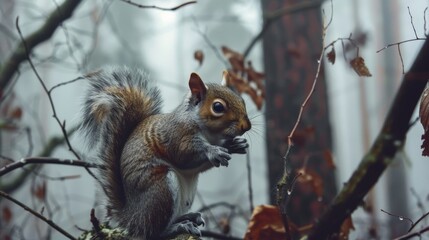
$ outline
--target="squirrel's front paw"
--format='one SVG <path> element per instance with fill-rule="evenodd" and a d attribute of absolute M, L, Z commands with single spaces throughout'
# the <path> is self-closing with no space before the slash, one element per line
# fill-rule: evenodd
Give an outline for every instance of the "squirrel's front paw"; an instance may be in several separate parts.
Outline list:
<path fill-rule="evenodd" d="M 212 146 L 212 148 L 208 151 L 207 156 L 209 160 L 215 167 L 219 167 L 220 165 L 224 166 L 228 166 L 228 162 L 231 158 L 230 153 L 229 155 L 228 149 L 222 147 L 216 146 Z"/>
<path fill-rule="evenodd" d="M 237 137 L 231 140 L 227 140 L 224 145 L 232 155 L 232 153 L 245 154 L 246 152 L 246 150 L 249 146 L 246 139 L 244 138 Z"/>
<path fill-rule="evenodd" d="M 187 220 L 192 222 L 199 226 L 205 226 L 205 222 L 203 218 L 201 213 L 199 212 L 189 212 L 191 213 L 187 213 L 180 216 L 175 220 L 175 224 L 176 223 L 182 222 Z"/>
<path fill-rule="evenodd" d="M 201 232 L 199 229 L 197 224 L 189 220 L 183 220 L 185 221 L 178 222 L 173 224 L 161 234 L 162 239 L 163 238 L 169 238 L 178 234 L 185 234 L 187 233 L 198 236 L 201 236 Z"/>

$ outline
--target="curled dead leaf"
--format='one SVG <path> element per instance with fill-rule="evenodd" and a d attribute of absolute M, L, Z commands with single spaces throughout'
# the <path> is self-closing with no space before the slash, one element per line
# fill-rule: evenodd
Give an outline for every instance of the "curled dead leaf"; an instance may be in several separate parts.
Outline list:
<path fill-rule="evenodd" d="M 2 212 L 2 219 L 7 223 L 8 223 L 12 220 L 13 216 L 12 212 L 9 206 L 4 206 Z"/>
<path fill-rule="evenodd" d="M 198 61 L 199 65 L 202 65 L 204 59 L 204 55 L 202 51 L 203 50 L 198 50 L 194 52 L 194 59 Z"/>
<path fill-rule="evenodd" d="M 344 240 L 345 240 L 349 239 L 349 235 L 352 230 L 356 230 L 355 229 L 351 216 L 349 216 L 349 217 L 345 219 L 341 226 L 340 232 L 339 235 L 339 239 Z"/>
<path fill-rule="evenodd" d="M 17 107 L 13 109 L 10 113 L 10 117 L 14 119 L 19 119 L 17 120 L 21 119 L 23 112 L 21 107 Z"/>
<path fill-rule="evenodd" d="M 327 149 L 323 151 L 323 155 L 324 159 L 326 162 L 328 167 L 332 169 L 335 169 L 336 167 L 335 165 L 333 156 L 331 151 Z"/>
<path fill-rule="evenodd" d="M 298 171 L 301 175 L 298 179 L 297 177 L 297 182 L 300 184 L 309 184 L 309 185 L 312 189 L 318 198 L 321 199 L 323 198 L 324 188 L 323 180 L 319 174 L 315 171 L 311 169 L 301 169 Z"/>
<path fill-rule="evenodd" d="M 419 112 L 420 121 L 422 125 L 424 130 L 424 134 L 422 136 L 423 143 L 422 143 L 421 147 L 423 150 L 422 155 L 425 156 L 429 156 L 429 88 L 427 87 L 426 87 L 422 94 L 420 103 Z"/>
<path fill-rule="evenodd" d="M 351 66 L 359 76 L 369 77 L 372 76 L 367 67 L 365 64 L 364 60 L 362 57 L 358 56 L 350 61 L 350 64 Z"/>
<path fill-rule="evenodd" d="M 330 50 L 327 54 L 327 57 L 328 61 L 332 63 L 333 64 L 335 63 L 336 57 L 335 49 L 332 45 L 331 52 Z"/>
<path fill-rule="evenodd" d="M 40 200 L 40 201 L 44 201 L 46 197 L 46 190 L 47 186 L 46 185 L 46 181 L 43 181 L 42 183 L 33 187 L 32 192 L 33 196 L 34 196 Z"/>
<path fill-rule="evenodd" d="M 230 62 L 232 69 L 235 73 L 239 72 L 243 72 L 245 70 L 244 63 L 244 59 L 243 55 L 237 52 L 236 52 L 229 48 L 225 46 L 222 46 L 221 49 L 226 59 Z"/>
<path fill-rule="evenodd" d="M 247 240 L 257 240 L 262 239 L 279 240 L 283 240 L 285 235 L 285 230 L 278 207 L 270 205 L 260 205 L 255 208 L 248 226 L 244 239 Z M 292 227 L 291 229 L 296 229 L 296 227 Z"/>

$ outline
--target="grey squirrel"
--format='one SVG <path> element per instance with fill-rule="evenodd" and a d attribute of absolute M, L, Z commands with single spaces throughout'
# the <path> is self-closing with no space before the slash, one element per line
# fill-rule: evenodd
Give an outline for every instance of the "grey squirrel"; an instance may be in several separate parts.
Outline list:
<path fill-rule="evenodd" d="M 82 129 L 89 140 L 90 146 L 98 145 L 98 157 L 102 165 L 100 172 L 101 181 L 107 198 L 107 212 L 110 218 L 127 231 L 130 237 L 142 239 L 157 239 L 180 233 L 202 234 L 197 226 L 205 225 L 200 213 L 188 213 L 194 198 L 199 174 L 213 167 L 227 166 L 232 153 L 244 154 L 248 145 L 246 139 L 239 137 L 252 127 L 247 114 L 245 104 L 242 98 L 223 84 L 204 83 L 196 73 L 190 74 L 189 85 L 190 93 L 172 113 L 160 113 L 162 102 L 159 89 L 154 86 L 143 71 L 126 67 L 111 67 L 85 75 L 90 84 L 84 103 Z M 227 76 L 225 71 L 223 81 Z"/>

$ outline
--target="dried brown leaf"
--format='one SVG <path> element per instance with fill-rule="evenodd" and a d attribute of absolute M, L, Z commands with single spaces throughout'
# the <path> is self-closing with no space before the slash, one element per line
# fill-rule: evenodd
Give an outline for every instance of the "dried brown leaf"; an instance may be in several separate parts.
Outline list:
<path fill-rule="evenodd" d="M 426 87 L 422 94 L 420 103 L 419 112 L 420 121 L 422 125 L 424 130 L 424 134 L 422 136 L 423 143 L 422 143 L 421 147 L 423 150 L 422 155 L 425 156 L 429 156 L 429 88 L 427 87 Z"/>
<path fill-rule="evenodd" d="M 32 194 L 37 198 L 42 201 L 44 201 L 46 197 L 46 181 L 43 181 L 42 184 L 38 185 L 35 186 L 32 190 Z"/>
<path fill-rule="evenodd" d="M 301 169 L 298 171 L 302 174 L 301 175 L 298 179 L 297 177 L 297 182 L 298 182 L 302 184 L 309 184 L 318 198 L 322 198 L 323 197 L 324 187 L 323 180 L 317 172 L 311 169 Z"/>
<path fill-rule="evenodd" d="M 359 76 L 363 76 L 368 77 L 372 76 L 367 67 L 365 64 L 364 60 L 362 57 L 358 56 L 350 61 L 350 64 L 351 66 Z"/>
<path fill-rule="evenodd" d="M 230 63 L 232 67 L 232 69 L 235 73 L 239 72 L 243 72 L 245 70 L 244 63 L 244 59 L 243 55 L 237 52 L 236 52 L 229 48 L 225 46 L 222 46 L 221 49 L 225 57 Z"/>
<path fill-rule="evenodd" d="M 198 61 L 199 65 L 202 65 L 204 58 L 204 52 L 203 54 L 202 50 L 198 50 L 194 52 L 194 59 Z"/>
<path fill-rule="evenodd" d="M 248 226 L 244 239 L 247 240 L 270 239 L 271 240 L 283 240 L 285 235 L 285 230 L 281 216 L 278 207 L 270 205 L 262 205 L 255 208 Z M 296 232 L 297 228 L 292 224 L 291 230 Z"/>
<path fill-rule="evenodd" d="M 21 119 L 23 111 L 22 112 L 22 108 L 18 107 L 17 107 L 13 109 L 9 114 L 10 117 L 14 119 L 19 119 L 17 120 Z"/>
<path fill-rule="evenodd" d="M 333 64 L 334 64 L 336 59 L 336 54 L 335 49 L 336 48 L 332 47 L 331 51 L 327 53 L 327 57 L 328 61 L 332 63 Z"/>
<path fill-rule="evenodd" d="M 323 151 L 323 156 L 326 162 L 328 167 L 335 170 L 336 166 L 334 162 L 333 156 L 331 151 L 327 149 Z"/>
<path fill-rule="evenodd" d="M 256 83 L 257 83 L 257 85 L 261 84 L 265 77 L 264 73 L 258 72 L 254 69 L 251 61 L 248 61 L 248 66 L 246 70 L 247 76 L 249 82 L 252 81 Z"/>
<path fill-rule="evenodd" d="M 341 226 L 339 239 L 345 240 L 349 239 L 349 235 L 352 230 L 356 230 L 355 229 L 351 216 L 349 216 L 349 217 L 345 219 Z"/>
<path fill-rule="evenodd" d="M 2 219 L 7 223 L 8 223 L 12 220 L 13 216 L 12 212 L 9 206 L 4 206 L 3 208 L 2 215 Z"/>

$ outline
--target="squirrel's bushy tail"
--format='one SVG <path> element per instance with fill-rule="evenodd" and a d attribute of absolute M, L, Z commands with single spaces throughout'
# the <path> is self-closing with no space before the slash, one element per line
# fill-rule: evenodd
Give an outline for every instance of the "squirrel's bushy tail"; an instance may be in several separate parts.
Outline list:
<path fill-rule="evenodd" d="M 131 69 L 127 67 L 111 67 L 84 76 L 89 80 L 90 86 L 85 99 L 83 110 L 83 116 L 82 129 L 88 140 L 90 147 L 98 146 L 98 155 L 104 168 L 100 170 L 104 190 L 107 196 L 109 208 L 117 211 L 123 208 L 126 201 L 124 191 L 120 169 L 120 160 L 122 151 L 125 144 L 131 133 L 141 121 L 150 116 L 159 113 L 162 104 L 159 89 L 150 85 L 147 74 L 138 69 Z"/>

